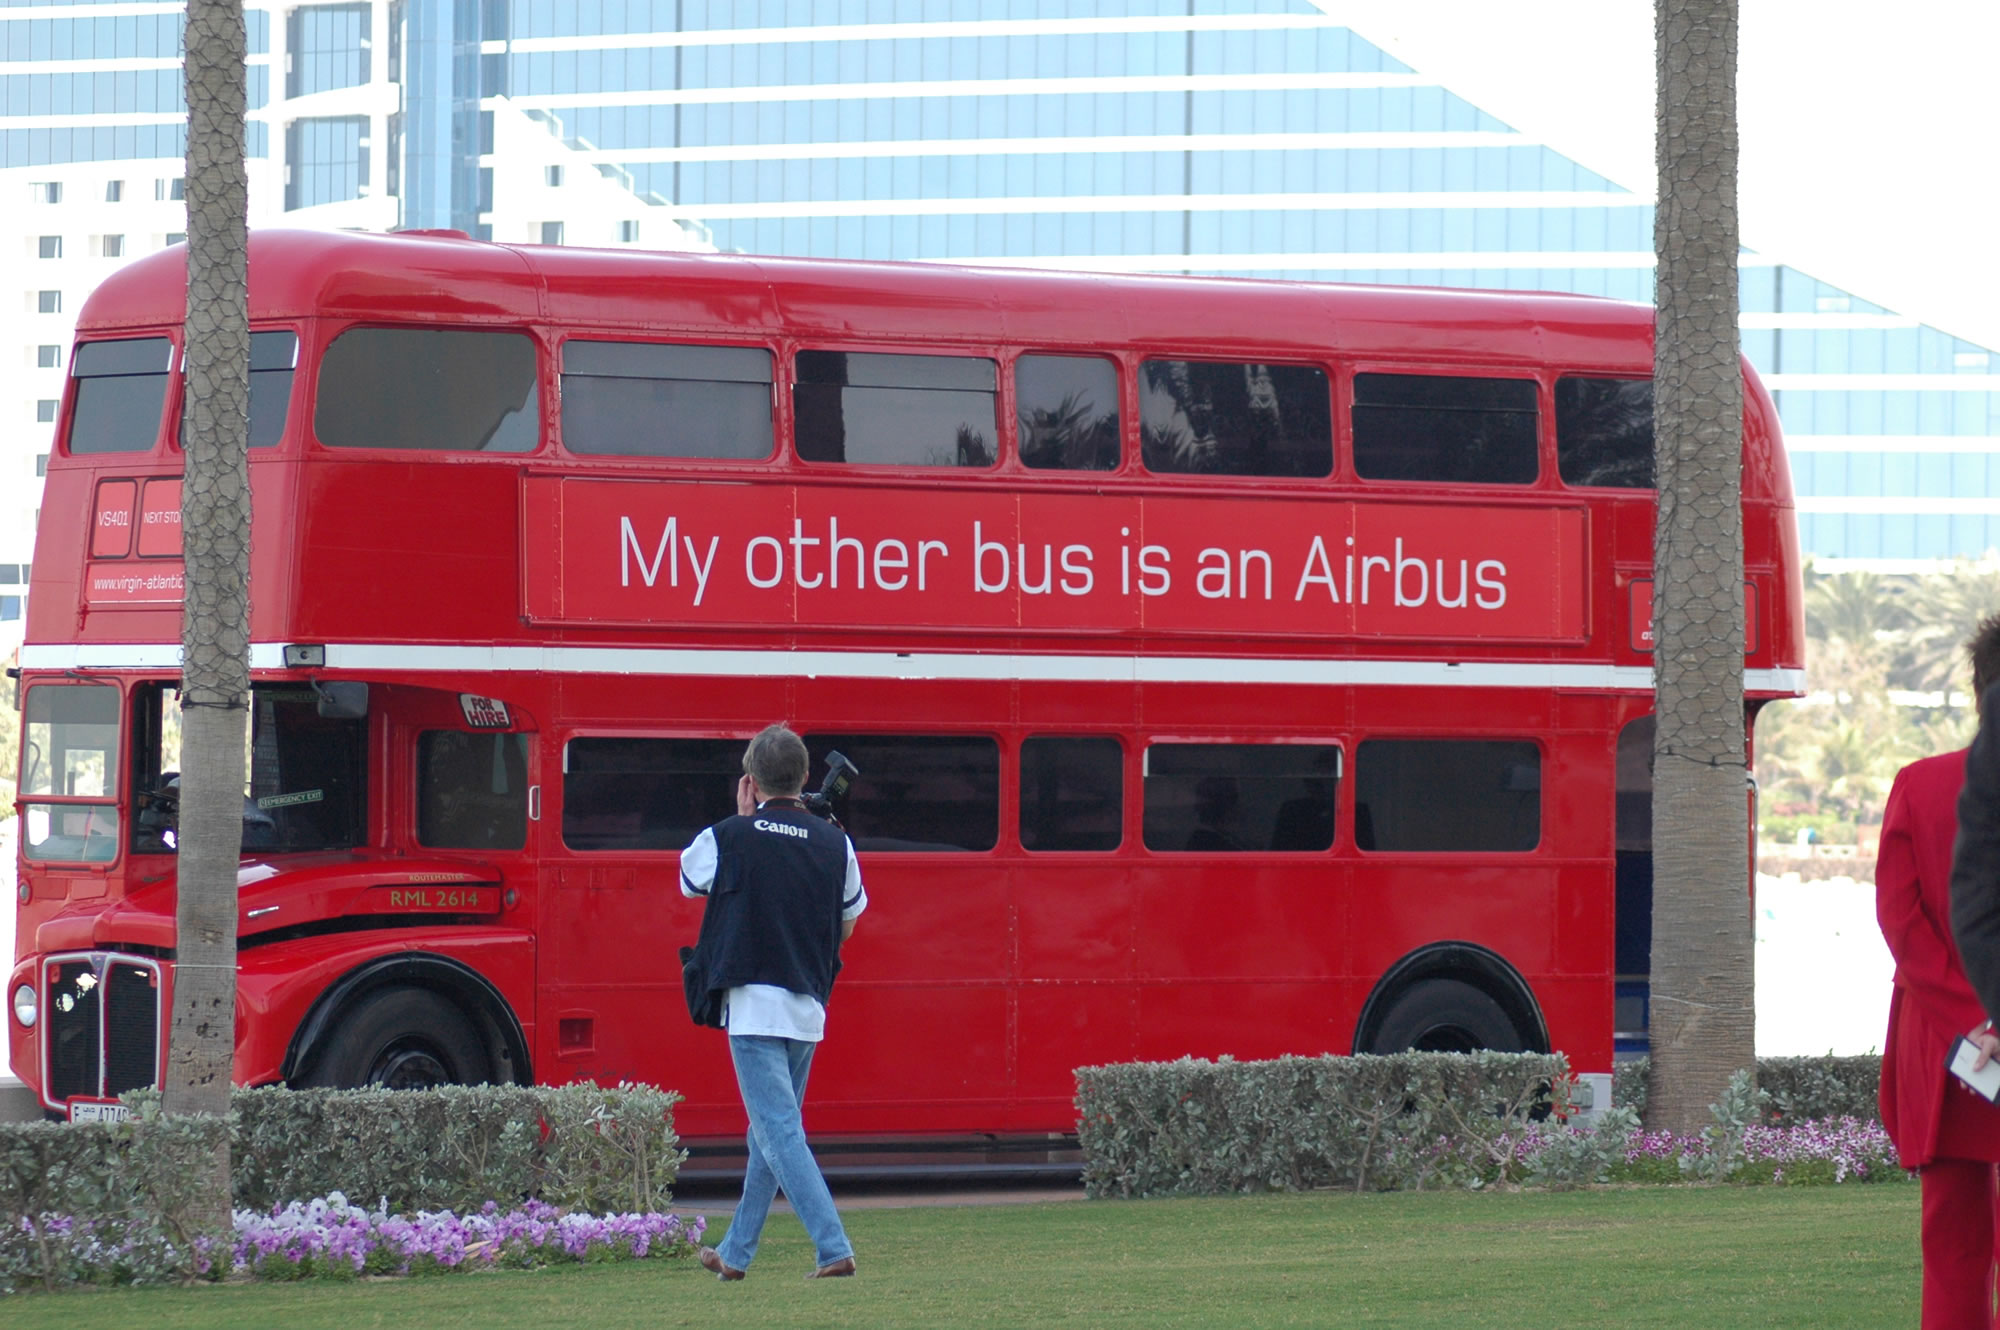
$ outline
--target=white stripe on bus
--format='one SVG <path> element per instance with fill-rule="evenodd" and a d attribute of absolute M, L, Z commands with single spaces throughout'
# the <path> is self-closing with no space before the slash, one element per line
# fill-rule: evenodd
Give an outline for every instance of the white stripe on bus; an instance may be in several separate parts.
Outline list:
<path fill-rule="evenodd" d="M 1446 662 L 1411 660 L 1331 660 L 1185 656 L 750 650 L 625 647 L 444 645 L 325 643 L 325 669 L 347 673 L 518 673 L 837 678 L 905 680 L 1417 686 L 1646 691 L 1654 686 L 1651 667 L 1553 662 Z M 175 644 L 28 645 L 21 648 L 21 667 L 32 670 L 179 670 L 181 649 Z M 1745 690 L 1758 693 L 1804 693 L 1805 671 L 1797 669 L 1746 670 Z M 251 648 L 253 670 L 283 669 L 283 643 L 257 643 Z"/>

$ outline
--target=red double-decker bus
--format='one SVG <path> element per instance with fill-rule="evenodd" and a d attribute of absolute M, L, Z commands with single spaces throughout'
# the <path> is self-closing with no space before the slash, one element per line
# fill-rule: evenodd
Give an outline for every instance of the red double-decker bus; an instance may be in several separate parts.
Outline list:
<path fill-rule="evenodd" d="M 678 850 L 729 811 L 744 740 L 776 718 L 860 769 L 836 810 L 856 841 L 873 906 L 848 949 L 810 1110 L 816 1132 L 874 1138 L 1070 1131 L 1075 1066 L 1131 1059 L 1440 1048 L 1562 1049 L 1584 1073 L 1608 1073 L 1618 1038 L 1638 1031 L 1650 902 L 1651 312 L 1590 298 L 510 247 L 451 237 L 266 232 L 251 238 L 252 711 L 240 881 L 239 1082 L 326 1085 L 637 1079 L 683 1091 L 682 1133 L 716 1137 L 742 1127 L 723 1042 L 685 1020 L 674 953 L 699 921 L 676 887 Z M 46 489 L 22 664 L 20 900 L 9 1019 L 13 1065 L 52 1111 L 155 1081 L 173 972 L 184 261 L 177 249 L 122 268 L 84 309 Z M 1801 687 L 1800 575 L 1790 485 L 1771 402 L 1747 368 L 1743 482 L 1749 709 Z"/>

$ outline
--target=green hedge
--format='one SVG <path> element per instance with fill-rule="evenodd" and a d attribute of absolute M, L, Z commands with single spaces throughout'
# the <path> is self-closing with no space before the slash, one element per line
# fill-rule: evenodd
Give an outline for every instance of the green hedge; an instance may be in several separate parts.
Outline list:
<path fill-rule="evenodd" d="M 235 1092 L 232 1102 L 238 1124 L 233 1139 L 233 1188 L 237 1205 L 257 1209 L 340 1191 L 363 1204 L 386 1198 L 390 1211 L 476 1209 L 490 1199 L 505 1203 L 528 1197 L 591 1213 L 644 1212 L 665 1207 L 683 1155 L 672 1127 L 671 1108 L 680 1096 L 643 1085 L 605 1089 L 586 1084 L 559 1087 L 453 1086 L 424 1091 L 258 1089 Z"/>
<path fill-rule="evenodd" d="M 224 1118 L 197 1116 L 167 1120 L 73 1125 L 48 1122 L 0 1125 L 0 1272 L 0 1293 L 35 1282 L 46 1287 L 102 1279 L 119 1282 L 192 1277 L 196 1271 L 196 1237 L 200 1235 L 198 1183 L 230 1125 Z M 94 1243 L 117 1253 L 109 1264 L 89 1255 Z M 71 1225 L 67 1219 L 88 1216 L 89 1225 Z M 57 1224 L 42 1222 L 46 1216 L 63 1216 Z"/>
<path fill-rule="evenodd" d="M 488 1200 L 509 1203 L 530 1197 L 592 1213 L 653 1211 L 665 1206 L 682 1159 L 670 1112 L 680 1096 L 646 1086 L 596 1087 L 588 1084 L 557 1087 L 455 1086 L 423 1091 L 254 1089 L 234 1091 L 229 1119 L 234 1204 L 254 1210 L 340 1191 L 362 1203 L 385 1200 L 392 1211 L 477 1209 Z M 0 1215 L 41 1213 L 113 1215 L 141 1209 L 152 1211 L 173 1168 L 154 1168 L 155 1156 L 199 1149 L 220 1128 L 216 1119 L 158 1119 L 158 1092 L 136 1091 L 124 1097 L 138 1118 L 120 1124 L 0 1124 Z"/>
<path fill-rule="evenodd" d="M 120 1123 L 0 1125 L 0 1292 L 34 1283 L 48 1286 L 96 1280 L 123 1283 L 192 1278 L 198 1265 L 195 1184 L 226 1131 L 231 1146 L 233 1204 L 256 1211 L 339 1192 L 364 1205 L 384 1200 L 391 1211 L 477 1210 L 490 1200 L 506 1205 L 531 1197 L 571 1210 L 598 1213 L 663 1211 L 682 1160 L 670 1113 L 679 1096 L 644 1085 L 602 1089 L 588 1084 L 559 1087 L 446 1087 L 424 1091 L 255 1089 L 235 1091 L 229 1117 L 160 1118 L 157 1091 L 125 1095 L 135 1119 Z M 119 1252 L 110 1264 L 88 1254 L 92 1247 Z"/>
<path fill-rule="evenodd" d="M 1858 1056 L 1766 1057 L 1757 1060 L 1757 1087 L 1770 1098 L 1763 1115 L 1767 1125 L 1794 1126 L 1810 1121 L 1844 1118 L 1873 1121 L 1879 1116 L 1880 1055 L 1871 1054 Z M 1614 1075 L 1614 1104 L 1631 1107 L 1643 1114 L 1646 1104 L 1650 1067 L 1648 1059 L 1644 1057 L 1619 1065 Z"/>
<path fill-rule="evenodd" d="M 1088 1195 L 1127 1197 L 1340 1186 L 1358 1189 L 1450 1185 L 1491 1170 L 1497 1152 L 1510 1151 L 1521 1127 L 1546 1103 L 1549 1086 L 1566 1084 L 1567 1066 L 1561 1055 L 1407 1053 L 1385 1056 L 1286 1057 L 1255 1062 L 1181 1060 L 1080 1068 L 1077 1072 L 1079 1127 Z"/>

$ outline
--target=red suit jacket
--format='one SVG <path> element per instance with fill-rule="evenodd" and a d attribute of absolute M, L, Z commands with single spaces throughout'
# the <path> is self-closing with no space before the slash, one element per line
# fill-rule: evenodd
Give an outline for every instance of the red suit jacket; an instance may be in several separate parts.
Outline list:
<path fill-rule="evenodd" d="M 1950 1081 L 1944 1063 L 1952 1041 L 1980 1024 L 1986 1016 L 1967 979 L 1951 932 L 1949 886 L 1957 824 L 1956 805 L 1965 777 L 1965 749 L 1908 764 L 1896 777 L 1885 810 L 1876 875 L 1878 920 L 1896 965 L 1880 1087 L 1880 1112 L 1904 1168 L 1917 1168 L 1937 1158 L 1945 1093 L 1971 1098 Z M 1994 1114 L 1994 1146 L 2000 1149 L 2000 1111 L 1972 1099 L 1972 1110 Z M 1992 1159 L 1997 1155 L 1989 1151 L 1969 1157 Z M 1968 1105 L 1954 1105 L 1956 1118 Z"/>

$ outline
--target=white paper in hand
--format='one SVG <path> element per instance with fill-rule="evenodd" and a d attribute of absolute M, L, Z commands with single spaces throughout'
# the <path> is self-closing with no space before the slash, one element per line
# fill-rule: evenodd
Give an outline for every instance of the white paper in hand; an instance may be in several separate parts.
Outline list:
<path fill-rule="evenodd" d="M 2000 1060 L 1990 1061 L 1982 1068 L 1974 1072 L 1973 1065 L 1977 1059 L 1979 1050 L 1976 1044 L 1962 1036 L 1954 1042 L 1947 1064 L 1950 1071 L 1962 1082 L 1991 1103 L 2000 1100 Z"/>

